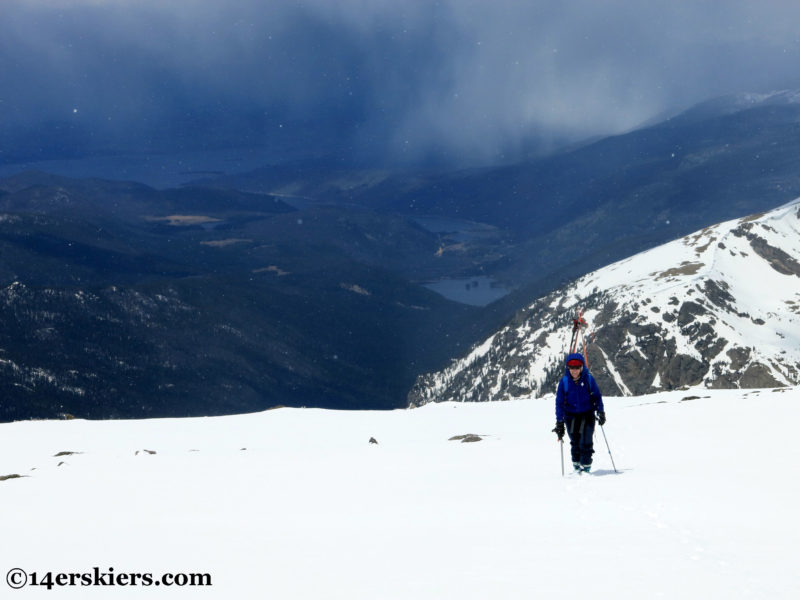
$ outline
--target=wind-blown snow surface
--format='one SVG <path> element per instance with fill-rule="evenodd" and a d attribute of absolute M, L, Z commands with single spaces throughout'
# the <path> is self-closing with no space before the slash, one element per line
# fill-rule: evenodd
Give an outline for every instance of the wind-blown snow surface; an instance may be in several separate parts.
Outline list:
<path fill-rule="evenodd" d="M 599 430 L 594 475 L 561 477 L 559 446 L 553 437 L 553 397 L 496 403 L 443 403 L 390 412 L 341 412 L 305 409 L 280 409 L 252 415 L 181 420 L 20 422 L 0 425 L 0 475 L 19 474 L 25 477 L 0 481 L 3 518 L 0 574 L 17 567 L 36 574 L 102 571 L 150 573 L 210 573 L 212 587 L 29 588 L 15 593 L 21 598 L 166 598 L 395 599 L 583 597 L 624 599 L 659 598 L 797 598 L 796 549 L 800 533 L 800 481 L 796 476 L 800 447 L 782 425 L 800 419 L 800 389 L 672 392 L 648 396 L 605 399 L 609 420 L 605 427 L 619 474 L 615 474 Z M 447 441 L 466 432 L 485 435 L 479 443 Z M 79 453 L 53 457 L 64 450 Z"/>

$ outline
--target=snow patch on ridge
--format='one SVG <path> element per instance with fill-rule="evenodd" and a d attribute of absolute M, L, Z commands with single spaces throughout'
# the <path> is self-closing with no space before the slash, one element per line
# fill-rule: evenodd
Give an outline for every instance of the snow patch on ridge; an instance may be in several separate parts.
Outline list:
<path fill-rule="evenodd" d="M 622 392 L 624 396 L 630 396 L 632 395 L 630 391 L 625 384 L 623 380 L 614 368 L 612 363 L 609 361 L 608 357 L 602 349 L 600 351 L 606 361 L 607 366 L 609 371 L 615 382 Z"/>

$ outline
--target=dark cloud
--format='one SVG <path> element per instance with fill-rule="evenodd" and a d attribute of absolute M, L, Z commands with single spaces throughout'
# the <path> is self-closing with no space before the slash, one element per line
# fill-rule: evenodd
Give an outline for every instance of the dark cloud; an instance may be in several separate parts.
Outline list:
<path fill-rule="evenodd" d="M 144 151 L 247 144 L 280 147 L 289 156 L 337 151 L 345 155 L 411 160 L 430 156 L 460 164 L 496 161 L 586 136 L 624 131 L 662 112 L 721 94 L 800 86 L 800 40 L 794 26 L 800 19 L 800 5 L 793 1 L 754 3 L 745 0 L 681 2 L 640 2 L 636 0 L 509 1 L 453 0 L 370 1 L 212 0 L 3 0 L 0 22 L 0 136 L 3 161 L 26 155 L 51 156 L 139 149 Z"/>

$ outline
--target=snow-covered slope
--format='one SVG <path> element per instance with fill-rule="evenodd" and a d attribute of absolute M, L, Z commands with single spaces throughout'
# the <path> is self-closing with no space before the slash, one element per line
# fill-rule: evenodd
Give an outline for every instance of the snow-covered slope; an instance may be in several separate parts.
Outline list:
<path fill-rule="evenodd" d="M 594 476 L 561 476 L 559 446 L 550 430 L 553 426 L 553 397 L 498 403 L 439 403 L 412 410 L 364 412 L 282 409 L 242 416 L 184 420 L 19 422 L 0 425 L 0 502 L 4 514 L 0 552 L 0 573 L 17 586 L 27 576 L 28 588 L 16 592 L 0 579 L 3 598 L 156 598 L 413 600 L 585 597 L 620 600 L 655 598 L 800 598 L 800 583 L 795 570 L 800 482 L 795 475 L 800 446 L 770 424 L 800 419 L 800 390 L 670 392 L 639 398 L 605 398 L 609 418 L 605 430 L 619 474 L 615 473 L 601 434 L 597 433 Z M 207 574 L 206 587 L 131 584 L 131 573 L 158 581 L 165 574 Z M 448 438 L 469 433 L 483 435 L 482 441 L 467 444 Z M 100 589 L 82 585 L 96 580 L 94 568 L 107 584 Z M 757 414 L 768 427 L 751 428 Z M 34 577 L 55 587 L 30 586 Z"/>
<path fill-rule="evenodd" d="M 409 396 L 411 404 L 420 405 L 434 400 L 478 401 L 503 399 L 552 392 L 563 368 L 562 360 L 571 335 L 572 319 L 580 309 L 591 326 L 588 353 L 591 370 L 607 394 L 639 394 L 699 384 L 709 388 L 746 388 L 791 385 L 800 382 L 800 200 L 769 212 L 719 224 L 609 266 L 585 276 L 529 306 L 513 322 L 445 370 L 421 377 Z"/>

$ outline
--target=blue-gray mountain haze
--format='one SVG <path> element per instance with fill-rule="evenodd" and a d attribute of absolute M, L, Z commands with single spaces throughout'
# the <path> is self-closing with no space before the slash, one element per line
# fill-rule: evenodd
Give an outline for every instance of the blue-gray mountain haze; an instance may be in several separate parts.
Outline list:
<path fill-rule="evenodd" d="M 4 0 L 0 9 L 0 418 L 5 420 L 66 414 L 91 418 L 233 413 L 286 404 L 343 408 L 403 407 L 419 374 L 436 371 L 513 318 L 519 309 L 589 271 L 715 223 L 767 210 L 800 196 L 799 42 L 796 3 L 540 2 L 417 1 L 387 2 L 152 0 Z"/>

